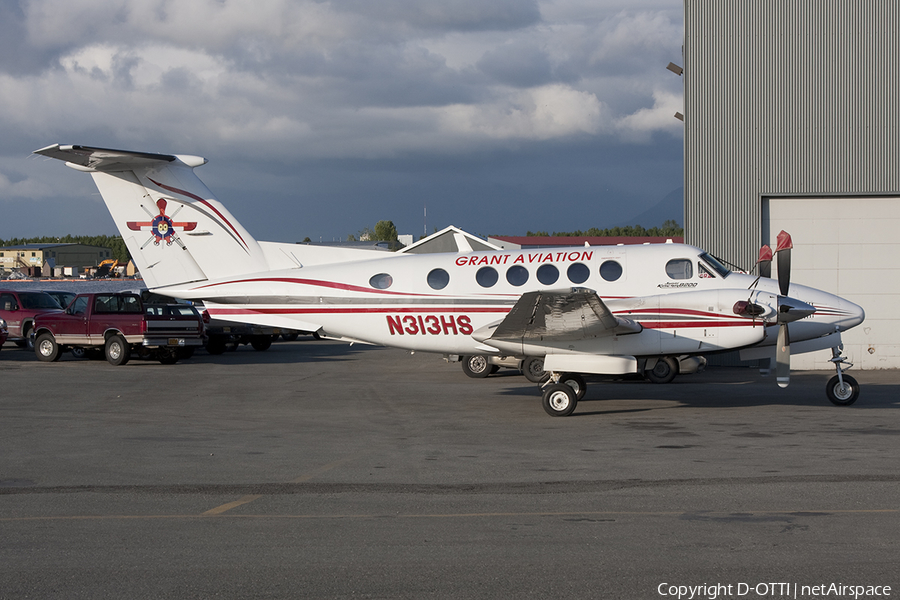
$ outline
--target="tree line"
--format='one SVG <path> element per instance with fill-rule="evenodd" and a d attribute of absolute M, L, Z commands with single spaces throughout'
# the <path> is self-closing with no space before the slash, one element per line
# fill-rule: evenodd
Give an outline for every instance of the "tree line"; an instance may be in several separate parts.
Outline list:
<path fill-rule="evenodd" d="M 90 246 L 110 248 L 113 257 L 121 263 L 127 263 L 130 259 L 130 255 L 122 237 L 120 236 L 101 235 L 93 236 L 79 236 L 67 235 L 62 237 L 48 236 L 25 238 L 12 238 L 5 240 L 0 239 L 0 246 L 5 247 L 32 244 L 69 243 L 80 244 Z"/>
<path fill-rule="evenodd" d="M 680 237 L 684 235 L 684 229 L 674 220 L 665 220 L 661 226 L 653 227 L 648 229 L 638 225 L 601 229 L 594 227 L 583 231 L 579 230 L 571 232 L 555 232 L 551 234 L 545 231 L 527 232 L 525 236 L 532 237 L 542 236 L 579 237 Z"/>

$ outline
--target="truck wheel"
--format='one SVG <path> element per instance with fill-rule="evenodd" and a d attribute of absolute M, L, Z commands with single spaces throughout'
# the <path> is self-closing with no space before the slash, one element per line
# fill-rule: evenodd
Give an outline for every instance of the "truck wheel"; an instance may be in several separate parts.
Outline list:
<path fill-rule="evenodd" d="M 270 348 L 272 344 L 272 335 L 255 335 L 250 337 L 250 344 L 255 350 L 260 351 L 264 351 Z"/>
<path fill-rule="evenodd" d="M 31 324 L 28 324 L 23 327 L 23 339 L 21 347 L 26 350 L 30 351 L 34 350 L 35 346 L 35 341 L 33 335 L 32 336 L 33 330 Z"/>
<path fill-rule="evenodd" d="M 117 366 L 126 364 L 129 360 L 130 356 L 130 346 L 122 336 L 117 334 L 110 337 L 107 341 L 105 347 L 105 355 L 108 362 L 112 365 Z"/>
<path fill-rule="evenodd" d="M 59 347 L 53 335 L 45 332 L 40 334 L 37 338 L 34 345 L 35 353 L 39 360 L 47 362 L 54 362 L 59 360 L 61 352 Z"/>

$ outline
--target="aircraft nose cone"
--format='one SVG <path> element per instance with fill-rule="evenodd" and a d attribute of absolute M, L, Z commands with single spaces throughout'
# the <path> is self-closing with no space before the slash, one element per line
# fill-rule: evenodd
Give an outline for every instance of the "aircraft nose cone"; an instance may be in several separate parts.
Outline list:
<path fill-rule="evenodd" d="M 846 330 L 861 324 L 865 318 L 865 312 L 862 307 L 845 299 L 841 298 L 839 302 L 839 309 L 847 315 L 840 320 L 838 324 L 841 330 Z"/>

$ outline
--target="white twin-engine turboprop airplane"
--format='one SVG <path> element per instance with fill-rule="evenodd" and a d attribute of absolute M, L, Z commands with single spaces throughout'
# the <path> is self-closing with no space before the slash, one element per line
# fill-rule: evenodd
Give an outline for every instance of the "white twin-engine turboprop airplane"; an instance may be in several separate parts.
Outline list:
<path fill-rule="evenodd" d="M 638 374 L 661 366 L 677 369 L 676 358 L 745 348 L 759 357 L 775 357 L 778 384 L 788 385 L 791 342 L 796 353 L 832 348 L 837 375 L 827 383 L 827 395 L 834 404 L 849 405 L 859 396 L 858 383 L 842 372 L 841 333 L 864 320 L 863 308 L 832 294 L 789 282 L 791 243 L 786 233 L 780 236 L 777 252 L 779 280 L 734 273 L 701 249 L 679 244 L 553 248 L 535 250 L 409 255 L 256 241 L 195 175 L 193 169 L 207 162 L 201 158 L 54 144 L 35 152 L 91 174 L 148 287 L 165 296 L 202 301 L 212 316 L 234 321 L 317 332 L 328 337 L 452 355 L 539 357 L 551 377 L 544 385 L 543 406 L 551 416 L 571 415 L 586 387 L 580 374 Z M 761 270 L 773 255 L 761 253 Z"/>

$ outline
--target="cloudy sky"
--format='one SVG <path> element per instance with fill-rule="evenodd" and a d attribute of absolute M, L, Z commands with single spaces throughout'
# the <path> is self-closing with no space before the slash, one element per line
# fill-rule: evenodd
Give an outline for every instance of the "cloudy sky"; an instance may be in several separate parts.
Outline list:
<path fill-rule="evenodd" d="M 682 80 L 664 68 L 671 61 L 681 64 L 683 18 L 680 0 L 75 0 L 0 0 L 0 238 L 47 235 L 116 233 L 89 176 L 29 153 L 53 143 L 200 155 L 211 160 L 196 173 L 259 240 L 342 239 L 382 219 L 393 220 L 400 232 L 418 235 L 427 232 L 452 224 L 478 234 L 524 235 L 527 230 L 563 231 L 628 223 L 683 187 L 683 132 L 673 113 L 682 110 Z"/>

